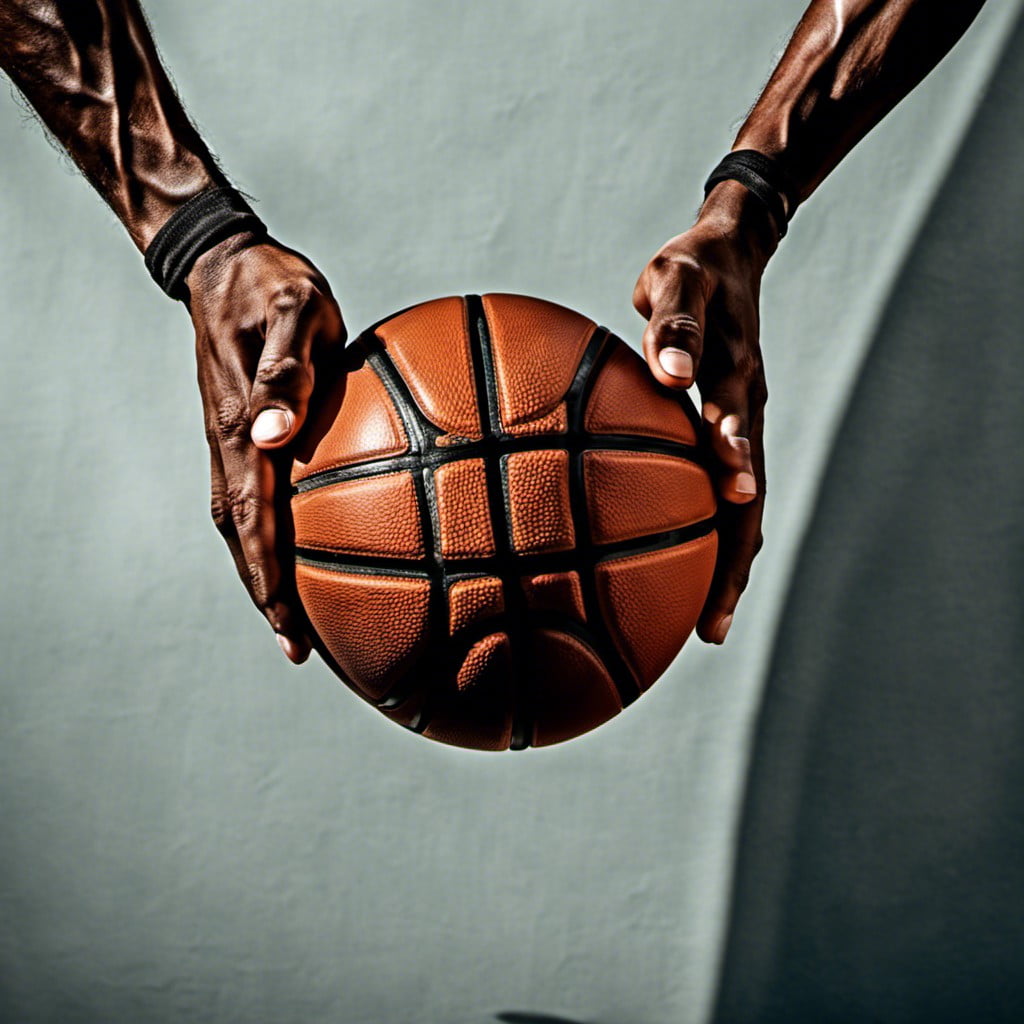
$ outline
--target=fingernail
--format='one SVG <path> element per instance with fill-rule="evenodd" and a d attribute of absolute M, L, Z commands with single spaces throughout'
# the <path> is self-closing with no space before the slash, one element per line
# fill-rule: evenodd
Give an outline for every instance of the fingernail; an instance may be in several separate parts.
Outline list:
<path fill-rule="evenodd" d="M 675 347 L 668 347 L 661 350 L 658 355 L 659 363 L 664 371 L 674 377 L 682 379 L 692 378 L 693 372 L 693 360 L 689 353 Z"/>
<path fill-rule="evenodd" d="M 748 495 L 756 495 L 757 489 L 755 478 L 750 472 L 741 472 L 736 475 L 734 487 L 736 491 L 741 494 Z"/>
<path fill-rule="evenodd" d="M 723 644 L 731 626 L 733 619 L 733 615 L 729 614 L 721 619 L 715 632 L 714 637 L 715 644 Z"/>
<path fill-rule="evenodd" d="M 270 408 L 262 410 L 254 421 L 251 430 L 252 441 L 259 443 L 272 443 L 283 440 L 288 434 L 291 428 L 292 420 L 289 411 L 276 408 Z"/>

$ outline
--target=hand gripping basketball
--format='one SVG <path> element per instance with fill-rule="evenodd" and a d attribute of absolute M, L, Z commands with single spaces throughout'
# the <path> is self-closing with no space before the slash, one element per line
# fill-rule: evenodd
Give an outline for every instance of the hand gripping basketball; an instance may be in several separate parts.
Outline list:
<path fill-rule="evenodd" d="M 693 406 L 653 382 L 641 358 L 606 330 L 564 307 L 519 295 L 442 298 L 399 313 L 364 333 L 350 350 L 355 362 L 334 397 L 310 423 L 292 471 L 297 585 L 323 656 L 351 688 L 394 721 L 436 740 L 485 750 L 551 744 L 578 735 L 609 719 L 647 690 L 668 666 L 695 625 L 709 588 L 716 558 L 715 499 L 698 444 Z"/>

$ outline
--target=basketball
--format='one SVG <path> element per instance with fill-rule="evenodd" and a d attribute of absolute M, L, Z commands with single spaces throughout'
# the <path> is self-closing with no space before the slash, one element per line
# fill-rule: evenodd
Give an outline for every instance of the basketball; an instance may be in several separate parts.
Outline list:
<path fill-rule="evenodd" d="M 697 415 L 687 396 L 660 387 L 635 351 L 592 320 L 553 303 L 514 294 L 440 298 L 397 313 L 364 332 L 350 347 L 351 366 L 332 401 L 309 423 L 292 470 L 297 589 L 315 631 L 318 652 L 356 693 L 398 724 L 439 742 L 487 750 L 549 745 L 580 735 L 609 720 L 654 684 L 692 632 L 708 592 L 716 559 L 715 497 L 698 442 Z"/>

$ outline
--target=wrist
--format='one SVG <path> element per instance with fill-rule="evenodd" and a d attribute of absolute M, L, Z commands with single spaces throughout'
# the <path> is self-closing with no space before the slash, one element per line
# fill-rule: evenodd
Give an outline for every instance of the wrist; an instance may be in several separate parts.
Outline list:
<path fill-rule="evenodd" d="M 266 237 L 266 227 L 252 209 L 243 194 L 229 186 L 204 190 L 184 203 L 166 220 L 145 250 L 145 264 L 157 284 L 171 297 L 189 302 L 188 279 L 197 261 L 210 250 L 239 235 Z"/>
<path fill-rule="evenodd" d="M 717 184 L 708 194 L 699 211 L 697 225 L 714 231 L 717 235 L 730 238 L 744 249 L 748 257 L 762 269 L 777 249 L 779 242 L 779 232 L 772 216 L 762 201 L 739 182 L 734 180 L 726 180 Z"/>
<path fill-rule="evenodd" d="M 204 167 L 197 157 L 189 153 L 192 159 L 185 158 L 174 164 L 161 167 L 160 171 L 135 180 L 125 193 L 136 197 L 133 202 L 125 201 L 122 208 L 122 220 L 132 239 L 141 252 L 145 253 L 162 227 L 180 207 L 202 193 L 227 184 L 223 176 Z"/>

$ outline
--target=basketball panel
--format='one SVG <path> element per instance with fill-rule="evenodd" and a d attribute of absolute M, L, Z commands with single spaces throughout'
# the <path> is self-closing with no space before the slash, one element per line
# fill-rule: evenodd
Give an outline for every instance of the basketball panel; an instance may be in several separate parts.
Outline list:
<path fill-rule="evenodd" d="M 597 326 L 593 321 L 571 310 L 553 303 L 524 296 L 498 293 L 481 296 L 489 329 L 502 425 L 507 429 L 550 414 L 565 397 L 587 344 Z"/>
<path fill-rule="evenodd" d="M 403 454 L 408 450 L 408 440 L 398 415 L 382 382 L 368 363 L 346 375 L 339 383 L 337 393 L 311 412 L 311 416 L 298 439 L 291 476 L 293 484 L 315 474 L 357 462 Z"/>
<path fill-rule="evenodd" d="M 484 750 L 505 750 L 510 746 L 512 733 L 512 713 L 514 689 L 509 638 L 505 633 L 496 633 L 482 639 L 471 647 L 456 675 L 455 683 L 431 695 L 424 705 L 427 722 L 423 735 L 442 743 Z"/>
<path fill-rule="evenodd" d="M 610 340 L 614 348 L 599 370 L 590 394 L 584 418 L 584 427 L 589 433 L 624 434 L 654 437 L 690 446 L 697 445 L 697 436 L 690 418 L 682 406 L 690 401 L 686 393 L 671 394 L 657 386 L 642 358 L 617 337 Z"/>
<path fill-rule="evenodd" d="M 589 450 L 583 455 L 583 471 L 592 541 L 598 544 L 611 543 L 682 528 L 709 518 L 715 514 L 716 502 L 710 479 L 703 467 L 684 459 L 655 453 L 602 450 Z"/>
<path fill-rule="evenodd" d="M 505 606 L 502 580 L 495 576 L 452 581 L 448 589 L 449 631 L 453 635 L 458 632 L 480 624 L 503 613 Z"/>
<path fill-rule="evenodd" d="M 400 472 L 347 480 L 294 495 L 291 501 L 296 547 L 338 552 L 398 557 L 419 558 L 425 553 L 415 484 L 410 473 Z"/>
<path fill-rule="evenodd" d="M 495 553 L 495 544 L 490 516 L 484 463 L 482 459 L 465 459 L 438 466 L 433 475 L 434 492 L 436 496 L 440 543 L 443 556 L 450 559 L 488 557 Z"/>
<path fill-rule="evenodd" d="M 598 564 L 594 572 L 599 602 L 608 631 L 622 658 L 632 667 L 642 691 L 648 689 L 671 663 L 694 628 L 710 587 L 717 551 L 717 534 L 713 532 L 690 542 L 651 552 L 608 559 Z"/>
<path fill-rule="evenodd" d="M 534 724 L 532 746 L 543 746 L 559 743 L 594 729 L 621 711 L 621 700 L 613 681 L 601 661 L 592 649 L 576 637 L 550 629 L 531 630 L 530 643 L 529 705 L 532 711 Z"/>
<path fill-rule="evenodd" d="M 570 550 L 576 542 L 570 499 L 568 468 L 569 458 L 566 450 L 553 449 L 515 453 L 504 458 L 512 542 L 517 553 L 526 554 Z"/>
<path fill-rule="evenodd" d="M 348 679 L 371 700 L 383 700 L 391 687 L 415 663 L 426 648 L 430 584 L 426 579 L 368 575 L 329 570 L 299 562 L 296 566 L 296 585 L 310 622 Z"/>
<path fill-rule="evenodd" d="M 586 618 L 581 583 L 578 573 L 574 571 L 537 574 L 521 577 L 521 585 L 529 610 L 536 612 L 552 612 L 566 615 L 580 622 L 584 622 Z"/>
<path fill-rule="evenodd" d="M 466 317 L 465 301 L 460 296 L 435 300 L 416 306 L 377 326 L 375 332 L 402 377 L 423 414 L 442 431 L 460 438 L 478 439 L 482 436 L 474 382 L 474 375 Z"/>

